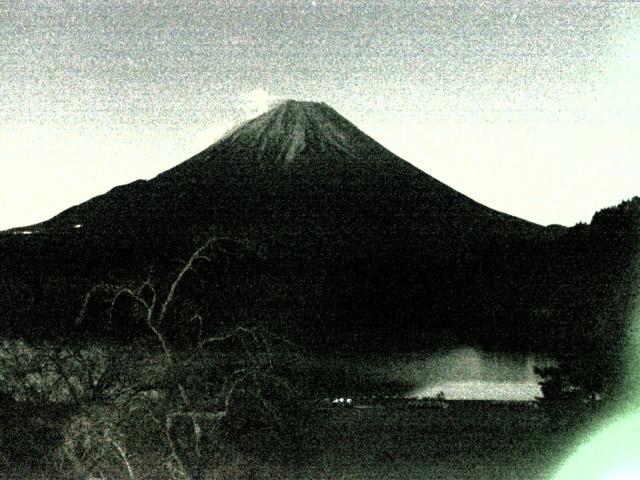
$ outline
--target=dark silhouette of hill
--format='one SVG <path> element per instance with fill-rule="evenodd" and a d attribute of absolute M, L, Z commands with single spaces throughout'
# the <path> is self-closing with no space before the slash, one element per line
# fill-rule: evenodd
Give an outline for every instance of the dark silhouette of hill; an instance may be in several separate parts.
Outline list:
<path fill-rule="evenodd" d="M 324 349 L 345 348 L 382 351 L 436 347 L 444 342 L 472 343 L 496 349 L 557 351 L 573 341 L 568 332 L 580 330 L 590 322 L 603 322 L 602 336 L 610 325 L 620 325 L 631 294 L 626 274 L 635 254 L 632 238 L 637 219 L 638 200 L 596 214 L 591 225 L 546 228 L 485 207 L 442 183 L 386 150 L 325 104 L 289 101 L 244 124 L 199 154 L 148 181 L 138 180 L 71 208 L 42 223 L 0 235 L 1 266 L 6 284 L 2 314 L 7 331 L 33 335 L 66 335 L 75 330 L 74 322 L 84 291 L 100 281 L 128 282 L 150 274 L 160 278 L 175 270 L 195 248 L 213 235 L 244 245 L 231 256 L 225 248 L 204 290 L 194 279 L 191 302 L 200 304 L 210 324 L 259 324 L 285 333 L 297 342 Z M 125 321 L 109 328 L 112 335 L 126 338 L 136 329 Z M 97 324 L 87 330 L 89 334 L 105 330 L 105 325 Z"/>
<path fill-rule="evenodd" d="M 88 238 L 97 235 L 104 244 L 121 241 L 137 255 L 146 255 L 150 242 L 157 248 L 180 251 L 191 243 L 184 237 L 185 229 L 200 231 L 214 228 L 218 233 L 255 239 L 286 256 L 318 257 L 319 246 L 335 254 L 340 247 L 349 250 L 348 255 L 370 257 L 369 253 L 398 247 L 400 242 L 414 254 L 416 250 L 426 250 L 437 247 L 441 255 L 460 255 L 460 248 L 470 250 L 474 242 L 494 234 L 522 234 L 540 231 L 541 227 L 489 209 L 455 191 L 386 150 L 326 105 L 308 102 L 287 101 L 270 111 L 248 122 L 196 156 L 149 181 L 139 181 L 113 189 L 106 194 L 67 210 L 46 222 L 29 227 L 40 235 L 67 234 Z M 352 249 L 354 241 L 362 242 L 358 249 Z"/>

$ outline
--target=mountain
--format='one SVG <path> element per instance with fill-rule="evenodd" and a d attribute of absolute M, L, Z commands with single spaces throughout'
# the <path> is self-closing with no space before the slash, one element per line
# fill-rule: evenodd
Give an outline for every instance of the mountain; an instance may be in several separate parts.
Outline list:
<path fill-rule="evenodd" d="M 536 313 L 549 311 L 549 289 L 544 286 L 545 275 L 556 275 L 558 282 L 571 282 L 572 269 L 557 273 L 545 258 L 553 258 L 569 228 L 546 228 L 485 207 L 445 185 L 387 150 L 323 103 L 288 101 L 244 124 L 202 152 L 151 180 L 131 182 L 65 211 L 45 222 L 0 234 L 1 268 L 11 285 L 4 322 L 8 329 L 52 336 L 71 331 L 83 294 L 94 284 L 104 281 L 127 283 L 151 274 L 167 277 L 207 238 L 218 237 L 243 244 L 248 251 L 237 261 L 222 261 L 208 289 L 192 302 L 204 302 L 210 323 L 261 324 L 319 348 L 406 349 L 433 347 L 448 338 L 456 342 L 490 344 L 506 349 L 545 348 L 542 334 L 555 317 Z M 127 322 L 112 328 L 116 335 L 130 335 Z"/>
<path fill-rule="evenodd" d="M 347 249 L 355 239 L 369 244 L 368 250 L 377 250 L 401 239 L 413 250 L 436 244 L 446 248 L 454 238 L 458 246 L 471 247 L 474 240 L 496 234 L 527 234 L 542 230 L 538 226 L 489 209 L 460 194 L 386 150 L 325 104 L 306 102 L 286 101 L 270 111 L 248 122 L 196 156 L 149 181 L 139 181 L 120 187 L 64 212 L 50 220 L 27 228 L 41 235 L 74 232 L 86 237 L 97 230 L 103 241 L 110 241 L 109 236 L 125 238 L 129 249 L 134 243 L 144 252 L 150 239 L 149 231 L 172 244 L 185 228 L 199 230 L 212 228 L 221 233 L 259 238 L 270 245 L 285 243 L 288 250 L 292 247 L 306 256 L 316 253 L 319 243 L 332 243 L 327 249 L 335 249 L 335 244 L 344 242 Z M 291 251 L 282 253 L 289 258 Z"/>

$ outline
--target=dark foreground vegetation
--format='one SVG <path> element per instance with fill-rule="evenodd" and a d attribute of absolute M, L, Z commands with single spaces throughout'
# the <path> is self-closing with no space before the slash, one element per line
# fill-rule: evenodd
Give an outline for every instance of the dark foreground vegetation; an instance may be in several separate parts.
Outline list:
<path fill-rule="evenodd" d="M 12 478 L 125 478 L 131 480 L 141 478 L 245 478 L 243 469 L 226 471 L 238 462 L 250 462 L 249 468 L 271 462 L 288 466 L 302 451 L 298 447 L 307 409 L 278 370 L 275 358 L 259 344 L 260 338 L 255 333 L 235 332 L 225 341 L 251 345 L 245 356 L 206 349 L 165 351 L 148 346 L 44 345 L 31 346 L 19 341 L 3 341 L 0 351 L 0 387 L 2 391 L 1 473 Z"/>
<path fill-rule="evenodd" d="M 558 365 L 539 370 L 544 399 L 537 404 L 452 403 L 448 409 L 372 408 L 326 409 L 316 400 L 337 391 L 381 392 L 385 387 L 402 391 L 402 385 L 377 385 L 368 378 L 355 378 L 319 363 L 281 330 L 276 333 L 261 325 L 246 325 L 217 314 L 217 287 L 232 264 L 244 261 L 252 247 L 235 241 L 210 238 L 176 269 L 163 276 L 151 270 L 147 277 L 115 283 L 97 281 L 87 288 L 77 305 L 73 331 L 55 340 L 39 339 L 20 340 L 18 335 L 7 336 L 0 346 L 0 392 L 2 399 L 0 445 L 0 470 L 5 478 L 116 479 L 253 479 L 262 478 L 331 479 L 338 478 L 547 479 L 579 427 L 594 417 L 600 405 L 614 397 L 621 378 L 629 306 L 634 298 L 628 285 L 637 273 L 632 264 L 636 246 L 629 243 L 636 229 L 637 200 L 596 216 L 590 231 L 578 226 L 554 241 L 568 245 L 569 252 L 584 251 L 599 242 L 592 255 L 606 253 L 611 231 L 625 232 L 626 250 L 601 259 L 587 261 L 580 283 L 599 261 L 619 266 L 619 280 L 609 265 L 588 285 L 567 282 L 554 301 L 563 300 L 563 320 L 553 324 L 548 346 Z M 15 318 L 27 305 L 16 298 Z M 611 301 L 602 300 L 617 287 L 621 288 Z M 624 224 L 624 228 L 599 227 L 608 223 Z M 550 310 L 540 309 L 538 315 L 551 315 Z M 250 287 L 242 293 L 249 302 Z M 572 303 L 567 295 L 581 297 Z M 557 262 L 574 258 L 570 253 Z"/>
<path fill-rule="evenodd" d="M 304 365 L 299 359 L 271 356 L 253 349 L 251 357 L 239 360 L 236 354 L 201 352 L 197 355 L 175 352 L 173 366 L 169 366 L 161 349 L 99 346 L 34 348 L 15 341 L 2 343 L 3 400 L 0 456 L 2 478 L 65 479 L 103 478 L 108 479 L 378 479 L 548 479 L 574 440 L 574 435 L 594 414 L 590 406 L 581 419 L 576 405 L 494 402 L 437 401 L 422 409 L 400 401 L 387 405 L 359 403 L 350 408 L 339 408 L 311 398 L 303 375 Z M 298 394 L 291 387 L 290 378 L 298 378 Z"/>

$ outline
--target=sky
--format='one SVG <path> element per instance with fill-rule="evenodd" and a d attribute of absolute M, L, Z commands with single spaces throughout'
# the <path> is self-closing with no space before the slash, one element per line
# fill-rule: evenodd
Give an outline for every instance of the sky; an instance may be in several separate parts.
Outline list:
<path fill-rule="evenodd" d="M 40 222 L 71 206 L 126 182 L 152 177 L 205 148 L 231 128 L 282 98 L 324 101 L 386 147 L 443 182 L 486 205 L 538 223 L 571 225 L 590 219 L 594 212 L 640 193 L 640 3 L 632 1 L 353 1 L 69 0 L 0 0 L 0 230 Z"/>

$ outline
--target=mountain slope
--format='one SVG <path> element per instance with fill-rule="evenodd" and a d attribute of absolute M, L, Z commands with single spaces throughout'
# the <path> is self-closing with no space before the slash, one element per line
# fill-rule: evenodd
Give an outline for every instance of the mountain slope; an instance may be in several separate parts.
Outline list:
<path fill-rule="evenodd" d="M 96 228 L 100 235 L 125 236 L 127 242 L 139 245 L 143 252 L 146 248 L 143 230 L 151 230 L 170 244 L 186 228 L 204 229 L 212 227 L 225 234 L 265 238 L 268 244 L 287 242 L 303 249 L 305 255 L 317 248 L 316 233 L 331 237 L 322 241 L 360 240 L 383 244 L 404 235 L 407 245 L 426 249 L 450 246 L 452 241 L 457 244 L 451 253 L 459 254 L 458 247 L 470 248 L 475 241 L 498 234 L 528 234 L 542 231 L 541 227 L 489 209 L 455 191 L 386 150 L 325 104 L 289 101 L 250 121 L 201 153 L 153 179 L 125 185 L 62 213 L 49 221 L 28 228 L 41 233 L 72 231 L 76 225 L 82 225 L 80 234 L 90 234 Z"/>
<path fill-rule="evenodd" d="M 490 251 L 501 251 L 501 246 L 544 239 L 550 235 L 545 228 L 482 206 L 391 153 L 325 104 L 289 101 L 244 124 L 199 154 L 150 180 L 133 182 L 67 210 L 48 221 L 23 229 L 35 232 L 30 235 L 1 235 L 2 269 L 26 289 L 35 306 L 24 323 L 50 331 L 50 312 L 55 311 L 63 328 L 76 313 L 84 290 L 105 279 L 120 282 L 132 281 L 151 271 L 168 273 L 210 236 L 242 240 L 260 252 L 261 262 L 247 263 L 220 276 L 216 315 L 239 323 L 262 323 L 287 330 L 314 343 L 365 345 L 376 348 L 426 345 L 446 330 L 458 337 L 473 338 L 474 326 L 486 320 L 477 316 L 477 298 L 494 299 L 510 296 L 512 275 L 484 271 L 481 260 Z M 492 315 L 493 307 L 483 303 L 483 315 Z M 57 285 L 42 289 L 43 277 Z"/>

